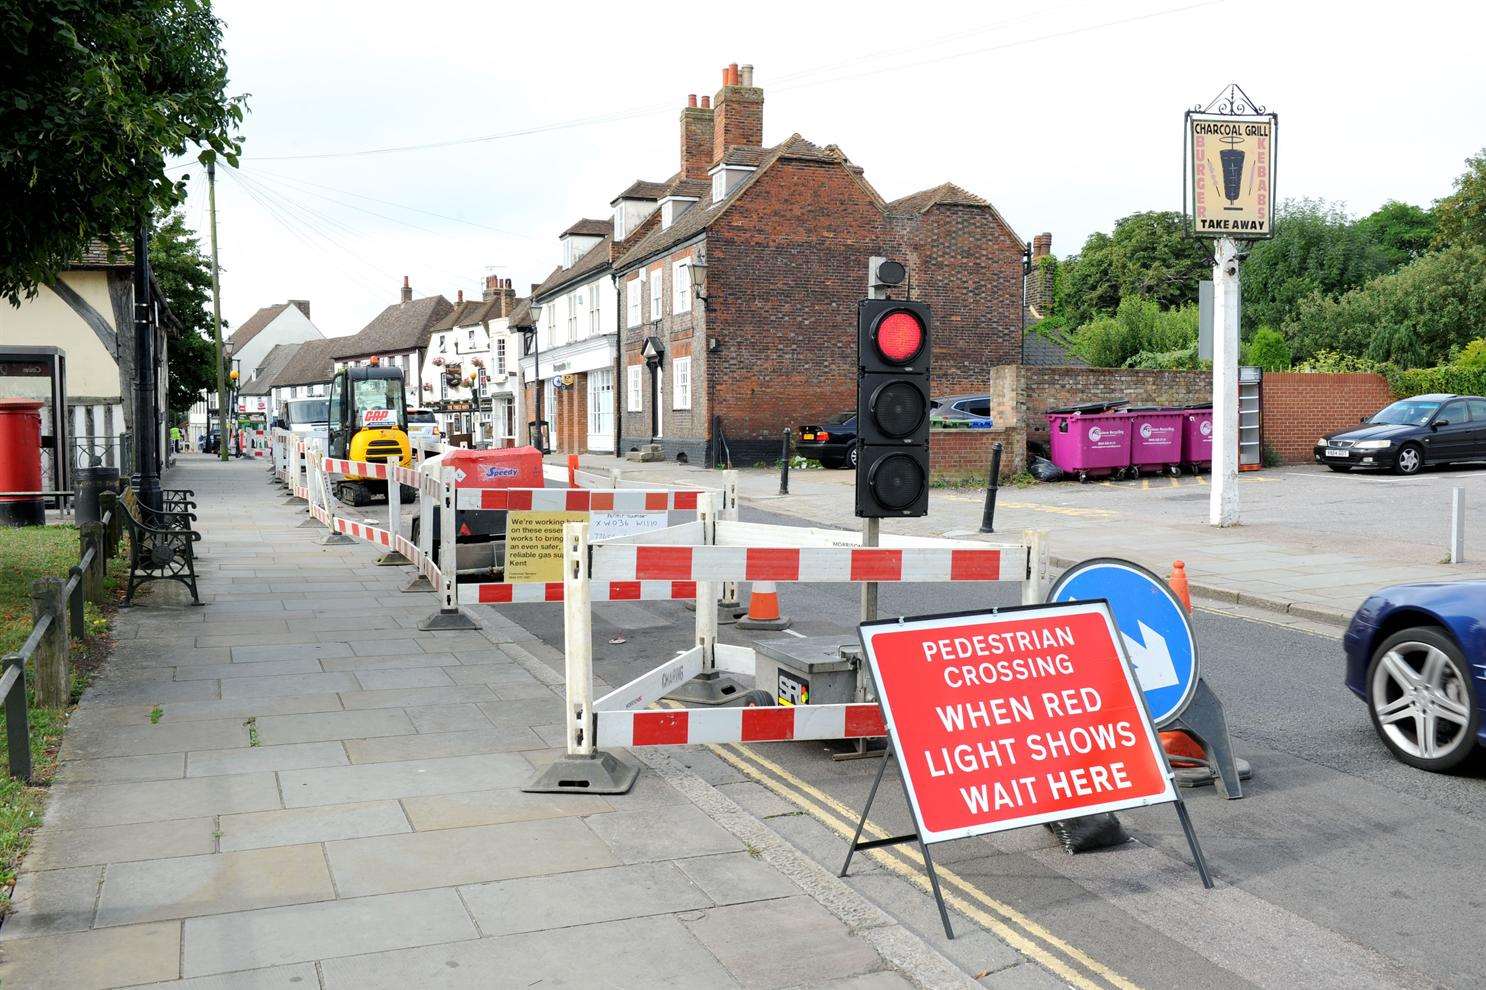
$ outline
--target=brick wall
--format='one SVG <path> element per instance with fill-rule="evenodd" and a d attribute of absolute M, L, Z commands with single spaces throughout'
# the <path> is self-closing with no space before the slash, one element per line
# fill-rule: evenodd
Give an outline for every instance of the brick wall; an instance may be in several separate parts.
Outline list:
<path fill-rule="evenodd" d="M 1211 373 L 1201 371 L 1160 371 L 1152 370 L 1005 365 L 991 369 L 990 386 L 992 420 L 999 425 L 1023 425 L 1029 442 L 1045 447 L 1047 442 L 1046 410 L 1108 399 L 1124 399 L 1132 405 L 1182 406 L 1211 401 Z"/>
<path fill-rule="evenodd" d="M 1264 374 L 1261 387 L 1262 442 L 1271 448 L 1286 462 L 1311 462 L 1316 439 L 1325 433 L 1357 424 L 1362 416 L 1373 414 L 1394 400 L 1383 376 L 1367 373 L 1336 374 L 1287 372 Z"/>
<path fill-rule="evenodd" d="M 1002 442 L 1003 448 L 1000 476 L 1004 482 L 1025 468 L 1025 435 L 1018 426 L 985 430 L 954 429 L 930 431 L 930 475 L 937 480 L 979 479 L 983 483 L 988 474 L 993 443 Z"/>

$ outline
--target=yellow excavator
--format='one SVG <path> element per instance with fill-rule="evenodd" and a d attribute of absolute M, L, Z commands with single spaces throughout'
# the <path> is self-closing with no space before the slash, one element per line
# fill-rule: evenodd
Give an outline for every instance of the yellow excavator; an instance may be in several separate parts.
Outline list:
<path fill-rule="evenodd" d="M 331 384 L 328 407 L 329 456 L 369 462 L 380 461 L 410 467 L 412 462 L 404 399 L 404 380 L 402 369 L 380 365 L 378 357 L 372 357 L 368 365 L 344 368 L 336 372 Z M 336 485 L 335 497 L 356 507 L 371 502 L 373 493 L 385 493 L 385 483 L 347 474 Z"/>

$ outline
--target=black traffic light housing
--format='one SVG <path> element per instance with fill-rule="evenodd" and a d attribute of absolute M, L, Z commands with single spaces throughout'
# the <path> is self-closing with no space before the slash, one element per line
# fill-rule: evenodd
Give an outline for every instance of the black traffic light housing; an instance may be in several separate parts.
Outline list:
<path fill-rule="evenodd" d="M 856 516 L 863 518 L 915 517 L 927 514 L 929 463 L 931 313 L 925 303 L 904 300 L 866 299 L 859 301 L 857 420 L 859 446 L 856 485 Z"/>

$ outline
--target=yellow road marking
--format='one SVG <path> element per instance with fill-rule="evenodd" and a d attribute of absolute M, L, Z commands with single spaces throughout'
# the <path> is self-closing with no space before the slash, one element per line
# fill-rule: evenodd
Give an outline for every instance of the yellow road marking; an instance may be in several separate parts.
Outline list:
<path fill-rule="evenodd" d="M 1199 484 L 1205 486 L 1209 484 L 1205 476 L 1198 474 L 1197 479 Z"/>
<path fill-rule="evenodd" d="M 936 863 L 936 870 L 946 887 L 954 887 L 986 907 L 1003 921 L 952 892 L 946 892 L 945 902 L 978 923 L 1081 990 L 1102 990 L 1103 985 L 1077 970 L 1032 939 L 1039 940 L 1121 990 L 1139 990 L 1135 984 L 1057 936 L 1012 907 L 993 898 L 950 869 Z M 720 758 L 780 796 L 801 808 L 849 841 L 859 814 L 741 743 L 724 746 L 709 744 L 709 748 Z M 925 892 L 931 893 L 921 854 L 906 847 L 867 850 L 863 852 Z M 869 819 L 863 832 L 875 837 L 886 837 L 888 833 Z M 757 766 L 726 751 L 733 750 L 746 754 Z M 820 807 L 805 794 L 827 807 Z"/>
<path fill-rule="evenodd" d="M 1169 486 L 1174 488 L 1177 487 L 1181 487 L 1181 484 L 1177 477 L 1174 476 L 1169 478 Z"/>
<path fill-rule="evenodd" d="M 1149 490 L 1150 486 L 1150 479 L 1148 478 L 1141 479 L 1141 484 L 1142 490 Z"/>

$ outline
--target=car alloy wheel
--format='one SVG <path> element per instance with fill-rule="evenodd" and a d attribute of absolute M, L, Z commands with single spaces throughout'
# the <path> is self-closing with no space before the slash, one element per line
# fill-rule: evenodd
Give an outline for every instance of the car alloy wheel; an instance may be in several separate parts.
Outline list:
<path fill-rule="evenodd" d="M 1423 463 L 1422 453 L 1419 447 L 1411 444 L 1402 448 L 1398 454 L 1396 464 L 1399 474 L 1410 475 L 1418 473 Z"/>
<path fill-rule="evenodd" d="M 846 463 L 849 468 L 855 469 L 858 464 L 858 447 L 855 443 L 851 448 L 846 458 Z"/>
<path fill-rule="evenodd" d="M 1368 699 L 1374 726 L 1389 749 L 1405 763 L 1428 770 L 1445 770 L 1455 767 L 1474 751 L 1478 717 L 1469 682 L 1468 667 L 1455 643 L 1437 629 L 1422 627 L 1402 631 L 1386 640 L 1375 653 L 1368 676 Z"/>

